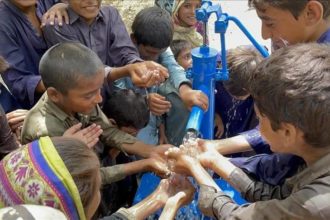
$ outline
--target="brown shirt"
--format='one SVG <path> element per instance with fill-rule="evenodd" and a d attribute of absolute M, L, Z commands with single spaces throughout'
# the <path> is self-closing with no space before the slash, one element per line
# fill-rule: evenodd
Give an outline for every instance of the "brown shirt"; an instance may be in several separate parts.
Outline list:
<path fill-rule="evenodd" d="M 68 115 L 63 111 L 54 103 L 49 99 L 47 93 L 45 93 L 34 107 L 30 110 L 25 119 L 22 131 L 22 144 L 28 143 L 43 136 L 62 136 L 66 130 L 72 126 L 81 122 L 83 125 L 85 127 L 93 123 L 100 125 L 103 130 L 103 134 L 99 137 L 102 143 L 109 147 L 115 147 L 122 151 L 122 144 L 132 144 L 136 142 L 136 138 L 126 133 L 121 131 L 111 124 L 98 105 L 90 115 L 78 115 L 77 117 L 73 117 Z"/>
<path fill-rule="evenodd" d="M 22 131 L 22 143 L 26 144 L 43 136 L 62 136 L 67 129 L 80 122 L 86 126 L 93 123 L 100 125 L 103 130 L 103 132 L 100 139 L 103 144 L 109 147 L 115 147 L 122 151 L 122 144 L 132 144 L 136 142 L 136 138 L 126 133 L 119 130 L 109 122 L 107 118 L 98 106 L 95 109 L 90 115 L 79 115 L 76 117 L 69 116 L 47 97 L 47 93 L 45 93 L 34 107 L 29 112 L 25 119 Z M 126 175 L 123 171 L 122 164 L 117 166 L 101 168 L 102 183 L 107 184 L 123 179 Z"/>
<path fill-rule="evenodd" d="M 301 219 L 322 219 L 326 220 L 330 219 L 330 154 L 328 154 L 293 177 L 287 180 L 283 185 L 277 186 L 273 186 L 259 182 L 257 182 L 250 178 L 242 171 L 238 168 L 231 173 L 230 178 L 230 182 L 241 191 L 242 196 L 252 203 L 241 206 L 234 203 L 231 198 L 226 195 L 222 192 L 217 192 L 214 188 L 206 186 L 201 187 L 199 199 L 199 206 L 204 214 L 215 217 L 218 219 L 233 219 L 237 220 L 242 219 L 246 220 L 253 219 L 257 220 L 262 219 L 272 220 Z"/>

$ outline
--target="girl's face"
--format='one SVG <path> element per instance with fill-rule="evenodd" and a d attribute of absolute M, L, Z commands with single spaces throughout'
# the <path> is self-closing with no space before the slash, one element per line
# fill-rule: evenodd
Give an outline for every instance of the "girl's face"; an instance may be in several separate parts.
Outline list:
<path fill-rule="evenodd" d="M 195 10 L 200 7 L 200 0 L 186 0 L 181 6 L 178 11 L 178 18 L 180 22 L 180 25 L 187 27 L 194 26 L 197 22 L 195 14 Z"/>

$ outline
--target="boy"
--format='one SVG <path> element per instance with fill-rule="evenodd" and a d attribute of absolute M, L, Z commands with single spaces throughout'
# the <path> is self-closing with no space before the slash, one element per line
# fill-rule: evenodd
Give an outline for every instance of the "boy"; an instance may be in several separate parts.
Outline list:
<path fill-rule="evenodd" d="M 328 134 L 330 122 L 329 110 L 330 106 L 330 49 L 329 45 L 313 44 L 300 44 L 300 45 L 284 48 L 272 54 L 270 58 L 262 62 L 253 76 L 253 83 L 250 91 L 255 101 L 255 108 L 259 120 L 261 133 L 270 145 L 274 152 L 289 154 L 294 154 L 303 158 L 307 165 L 302 171 L 281 185 L 272 186 L 252 179 L 212 148 L 204 146 L 200 148 L 205 152 L 199 157 L 199 161 L 181 153 L 176 147 L 168 151 L 168 157 L 177 159 L 176 171 L 186 172 L 194 176 L 199 184 L 203 185 L 200 190 L 199 205 L 204 214 L 221 219 L 321 219 L 330 219 L 330 207 L 328 203 L 330 196 L 330 138 Z M 234 202 L 218 188 L 201 164 L 206 168 L 210 168 L 233 185 L 249 201 L 254 203 L 239 206 Z"/>
<path fill-rule="evenodd" d="M 182 68 L 176 62 L 172 53 L 169 48 L 173 37 L 173 26 L 171 16 L 164 10 L 157 7 L 152 7 L 144 9 L 138 13 L 133 22 L 131 38 L 143 59 L 153 60 L 165 66 L 170 66 L 170 77 L 175 74 L 181 76 L 185 74 Z M 178 83 L 172 80 L 178 80 L 173 78 L 159 87 L 159 94 L 154 91 L 148 94 L 150 111 L 155 115 L 152 115 L 148 126 L 139 133 L 138 137 L 144 140 L 148 140 L 158 142 L 158 123 L 155 116 L 174 114 L 177 116 L 175 123 L 171 124 L 171 131 L 179 138 L 169 137 L 168 140 L 163 139 L 165 133 L 160 133 L 159 143 L 171 143 L 177 145 L 181 144 L 184 135 L 185 121 L 189 114 L 188 110 L 180 98 L 179 91 L 173 87 Z M 175 93 L 176 99 L 168 99 L 160 92 L 165 90 L 169 92 L 168 90 Z M 185 78 L 185 82 L 190 84 L 189 80 Z M 207 100 L 204 94 L 202 99 Z M 180 106 L 180 111 L 178 108 L 178 103 Z M 179 103 L 175 100 L 179 99 Z M 180 123 L 176 122 L 180 119 Z"/>
<path fill-rule="evenodd" d="M 298 43 L 306 43 L 311 42 L 326 43 L 330 42 L 330 31 L 329 27 L 330 23 L 329 19 L 330 11 L 330 5 L 329 0 L 312 0 L 314 1 L 302 0 L 249 0 L 249 6 L 256 8 L 258 15 L 262 22 L 262 35 L 264 39 L 271 39 L 274 49 L 277 49 L 286 45 L 292 45 Z M 217 141 L 207 141 L 208 144 L 212 145 L 218 149 L 221 154 L 229 154 L 251 150 L 251 148 L 258 151 L 262 147 L 264 146 L 264 142 L 261 137 L 259 130 L 255 129 L 252 130 L 231 138 Z M 275 172 L 281 172 L 280 165 L 278 168 L 274 167 L 274 169 L 279 169 Z"/>
<path fill-rule="evenodd" d="M 18 103 L 8 110 L 12 111 L 18 108 L 30 109 L 37 101 L 45 90 L 40 77 L 38 69 L 39 62 L 42 55 L 47 50 L 47 46 L 42 34 L 40 26 L 41 24 L 41 17 L 47 10 L 60 1 L 58 0 L 47 0 L 43 1 L 37 0 L 28 1 L 12 0 L 4 0 L 0 2 L 0 17 L 2 18 L 0 21 L 0 55 L 4 57 L 8 62 L 10 66 L 2 76 L 6 84 Z"/>
<path fill-rule="evenodd" d="M 123 77 L 129 76 L 134 84 L 141 87 L 148 87 L 156 83 L 162 82 L 168 75 L 167 70 L 163 67 L 153 62 L 144 62 L 140 58 L 134 46 L 130 40 L 125 27 L 117 10 L 110 6 L 101 7 L 101 0 L 95 0 L 91 1 L 83 0 L 79 1 L 75 0 L 68 0 L 68 14 L 70 23 L 59 26 L 58 24 L 52 25 L 48 24 L 42 28 L 48 47 L 61 42 L 80 42 L 94 51 L 100 58 L 104 65 L 111 67 L 106 69 L 106 79 L 111 82 Z M 102 95 L 109 95 L 110 91 L 109 92 L 106 84 L 106 93 Z M 155 75 L 151 70 L 156 70 Z"/>
<path fill-rule="evenodd" d="M 103 131 L 100 137 L 100 141 L 104 144 L 104 150 L 102 146 L 98 149 L 99 153 L 103 153 L 107 154 L 110 148 L 116 148 L 124 152 L 145 157 L 154 157 L 159 159 L 166 146 L 155 148 L 140 142 L 133 137 L 115 128 L 108 120 L 101 110 L 98 105 L 102 100 L 100 92 L 104 79 L 104 70 L 102 62 L 95 53 L 83 45 L 76 43 L 62 43 L 54 46 L 47 51 L 42 58 L 40 64 L 40 73 L 46 88 L 46 92 L 28 114 L 24 123 L 22 133 L 22 143 L 24 144 L 43 136 L 62 136 L 65 130 L 73 125 L 80 123 L 85 127 L 93 123 L 100 125 Z"/>

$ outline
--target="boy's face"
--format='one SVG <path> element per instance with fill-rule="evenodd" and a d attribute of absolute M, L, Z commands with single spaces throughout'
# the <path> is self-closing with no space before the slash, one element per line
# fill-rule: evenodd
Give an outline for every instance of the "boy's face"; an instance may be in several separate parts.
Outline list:
<path fill-rule="evenodd" d="M 73 116 L 77 113 L 81 113 L 87 115 L 91 113 L 98 103 L 102 102 L 102 97 L 100 91 L 102 87 L 104 79 L 104 69 L 101 69 L 95 76 L 87 78 L 83 77 L 78 78 L 77 85 L 73 88 L 68 90 L 67 94 L 63 94 L 59 92 L 58 97 L 54 102 L 64 111 L 69 115 Z"/>
<path fill-rule="evenodd" d="M 280 152 L 285 153 L 283 152 L 282 152 L 281 147 L 283 147 L 282 144 L 281 139 L 282 141 L 283 136 L 281 136 L 280 129 L 279 129 L 276 131 L 274 131 L 272 127 L 269 119 L 264 115 L 260 114 L 258 107 L 254 106 L 254 107 L 256 114 L 257 117 L 259 121 L 259 126 L 260 132 L 262 136 L 267 142 L 272 150 L 272 151 L 280 153 Z"/>
<path fill-rule="evenodd" d="M 94 20 L 98 14 L 100 9 L 101 1 L 102 0 L 69 0 L 69 4 L 73 11 L 74 11 L 80 16 L 85 19 L 85 21 L 89 24 L 91 24 Z"/>
<path fill-rule="evenodd" d="M 177 60 L 178 64 L 184 68 L 186 71 L 187 69 L 192 67 L 192 63 L 191 48 L 186 48 L 182 50 L 181 50 L 179 54 L 178 55 Z"/>
<path fill-rule="evenodd" d="M 261 19 L 262 25 L 262 35 L 263 39 L 272 39 L 273 49 L 278 49 L 284 46 L 289 45 L 311 41 L 310 31 L 304 19 L 304 16 L 300 15 L 297 19 L 292 15 L 290 11 L 286 10 L 279 9 L 271 6 L 267 6 L 261 10 L 257 10 L 258 17 Z"/>
<path fill-rule="evenodd" d="M 161 53 L 162 53 L 168 48 L 159 49 L 154 47 L 148 46 L 142 44 L 138 44 L 140 45 L 137 45 L 137 48 L 141 58 L 144 60 L 155 61 L 156 63 L 158 59 Z"/>

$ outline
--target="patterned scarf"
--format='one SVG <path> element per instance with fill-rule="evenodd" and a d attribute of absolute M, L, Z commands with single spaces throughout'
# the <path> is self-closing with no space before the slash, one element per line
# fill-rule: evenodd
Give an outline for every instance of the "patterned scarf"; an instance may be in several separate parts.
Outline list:
<path fill-rule="evenodd" d="M 34 204 L 52 207 L 61 211 L 66 215 L 68 219 L 79 219 L 86 220 L 83 207 L 78 190 L 70 174 L 55 148 L 49 137 L 43 137 L 36 141 L 22 147 L 6 156 L 0 163 L 0 207 L 12 206 L 22 204 Z"/>

